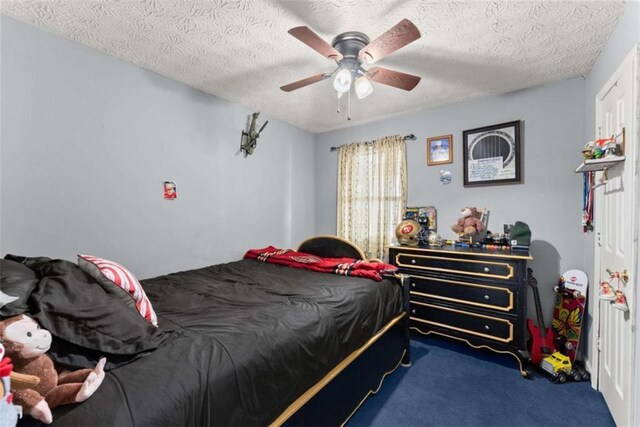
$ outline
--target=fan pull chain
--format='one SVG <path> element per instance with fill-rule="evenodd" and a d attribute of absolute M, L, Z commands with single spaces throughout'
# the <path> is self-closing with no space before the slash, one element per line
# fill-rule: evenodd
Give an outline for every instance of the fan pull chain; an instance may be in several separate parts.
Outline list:
<path fill-rule="evenodd" d="M 347 114 L 349 122 L 351 120 L 350 111 L 350 98 L 351 90 L 348 90 L 347 93 L 348 94 L 347 99 Z"/>
<path fill-rule="evenodd" d="M 341 111 L 340 110 L 340 96 L 338 96 L 337 99 L 337 112 L 339 115 Z"/>

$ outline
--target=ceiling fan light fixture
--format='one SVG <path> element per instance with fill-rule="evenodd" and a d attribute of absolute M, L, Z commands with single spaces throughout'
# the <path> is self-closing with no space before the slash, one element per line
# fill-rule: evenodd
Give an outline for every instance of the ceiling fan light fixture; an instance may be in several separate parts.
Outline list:
<path fill-rule="evenodd" d="M 363 63 L 364 62 L 366 64 L 372 64 L 374 61 L 375 63 L 373 56 L 368 52 L 364 52 L 361 57 Z"/>
<path fill-rule="evenodd" d="M 375 67 L 365 70 L 362 65 L 376 62 L 422 37 L 419 30 L 409 19 L 404 19 L 371 42 L 366 34 L 356 31 L 348 31 L 337 35 L 330 44 L 325 41 L 308 27 L 304 26 L 296 27 L 289 30 L 290 34 L 325 57 L 333 60 L 338 64 L 333 72 L 317 74 L 280 87 L 283 91 L 290 92 L 326 79 L 333 76 L 333 86 L 336 91 L 339 114 L 342 95 L 347 94 L 347 120 L 351 119 L 349 112 L 350 108 L 351 88 L 353 83 L 355 95 L 360 99 L 367 98 L 373 91 L 372 82 L 386 85 L 408 91 L 412 90 L 420 82 L 420 77 L 380 67 Z"/>
<path fill-rule="evenodd" d="M 363 99 L 370 95 L 373 91 L 373 86 L 369 80 L 366 76 L 362 75 L 355 80 L 354 86 L 356 94 L 359 99 Z"/>
<path fill-rule="evenodd" d="M 349 91 L 352 81 L 351 71 L 347 69 L 343 68 L 338 71 L 334 79 L 333 85 L 335 90 L 339 93 L 343 93 Z"/>

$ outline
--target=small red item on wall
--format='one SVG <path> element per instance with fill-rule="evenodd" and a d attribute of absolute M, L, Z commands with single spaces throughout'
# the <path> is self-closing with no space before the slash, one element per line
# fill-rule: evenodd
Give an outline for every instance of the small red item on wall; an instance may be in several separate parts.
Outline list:
<path fill-rule="evenodd" d="M 169 200 L 173 200 L 177 198 L 177 190 L 176 183 L 172 181 L 164 181 L 164 199 Z"/>

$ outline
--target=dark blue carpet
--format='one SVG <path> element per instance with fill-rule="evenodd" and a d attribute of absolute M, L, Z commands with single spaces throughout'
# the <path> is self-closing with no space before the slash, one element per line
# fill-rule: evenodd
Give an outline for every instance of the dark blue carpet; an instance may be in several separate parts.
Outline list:
<path fill-rule="evenodd" d="M 590 382 L 569 382 L 562 384 L 554 384 L 536 372 L 532 380 L 526 380 L 521 377 L 515 357 L 495 353 L 485 350 L 474 350 L 464 344 L 451 340 L 413 336 L 411 343 L 411 357 L 413 365 L 409 368 L 400 367 L 385 380 L 380 391 L 365 402 L 348 423 L 349 427 L 358 426 L 467 426 L 615 426 L 601 394 L 591 388 Z"/>

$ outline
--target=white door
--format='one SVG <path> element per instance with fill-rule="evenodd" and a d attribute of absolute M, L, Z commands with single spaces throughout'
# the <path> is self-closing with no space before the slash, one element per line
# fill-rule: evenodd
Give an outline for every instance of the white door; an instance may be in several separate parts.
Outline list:
<path fill-rule="evenodd" d="M 600 340 L 599 366 L 596 380 L 617 425 L 627 427 L 632 421 L 635 338 L 634 330 L 636 281 L 635 272 L 636 244 L 634 240 L 637 225 L 638 209 L 633 201 L 637 186 L 635 170 L 637 140 L 636 136 L 637 66 L 637 54 L 633 54 L 627 58 L 598 95 L 596 102 L 596 131 L 599 138 L 618 134 L 625 128 L 625 161 L 608 169 L 608 183 L 596 190 L 595 200 L 596 208 L 596 267 L 592 297 L 597 299 L 599 282 L 608 279 L 615 291 L 620 287 L 627 299 L 629 311 L 621 311 L 608 301 L 594 300 L 595 320 L 599 328 Z M 625 284 L 616 280 L 610 280 L 607 270 L 618 272 L 629 272 L 629 281 Z M 601 177 L 603 172 L 597 172 L 596 183 Z"/>

